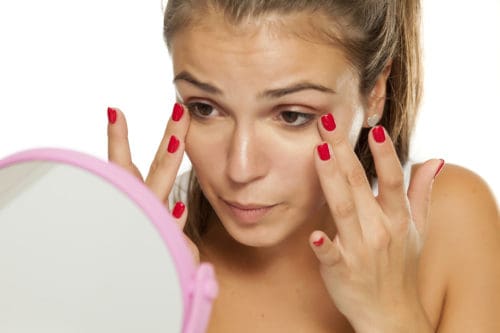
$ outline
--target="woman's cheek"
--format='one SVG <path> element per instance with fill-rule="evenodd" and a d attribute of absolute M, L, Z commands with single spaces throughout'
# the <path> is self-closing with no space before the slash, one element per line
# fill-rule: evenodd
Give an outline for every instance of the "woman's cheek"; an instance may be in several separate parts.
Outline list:
<path fill-rule="evenodd" d="M 357 142 L 362 128 L 365 116 L 364 117 L 365 113 L 361 106 L 358 107 L 354 109 L 354 114 L 350 123 L 349 129 L 347 133 L 349 140 L 349 141 L 353 147 L 355 146 L 356 142 Z"/>
<path fill-rule="evenodd" d="M 316 173 L 314 161 L 315 147 L 322 141 L 316 129 L 311 132 L 307 131 L 302 134 L 296 134 L 293 139 L 289 138 L 285 140 L 281 140 L 278 149 L 274 149 L 276 153 L 274 161 L 274 172 L 280 175 L 283 183 L 293 192 L 311 195 L 315 195 L 318 191 L 319 187 L 319 180 Z"/>
<path fill-rule="evenodd" d="M 200 123 L 192 121 L 188 132 L 186 136 L 186 153 L 191 163 L 197 174 L 198 178 L 203 177 L 210 174 L 214 177 L 214 173 L 221 173 L 224 168 L 224 166 L 220 164 L 226 162 L 224 155 L 226 150 L 226 144 L 229 138 L 224 133 L 224 127 Z"/>
<path fill-rule="evenodd" d="M 211 142 L 212 137 L 210 132 L 204 131 L 203 127 L 193 121 L 191 122 L 189 130 L 186 136 L 186 143 L 185 141 L 186 148 L 186 152 L 192 164 L 195 169 L 199 169 L 200 162 L 205 163 L 210 163 L 205 158 L 210 158 L 210 154 L 206 154 L 210 150 L 213 145 Z"/>

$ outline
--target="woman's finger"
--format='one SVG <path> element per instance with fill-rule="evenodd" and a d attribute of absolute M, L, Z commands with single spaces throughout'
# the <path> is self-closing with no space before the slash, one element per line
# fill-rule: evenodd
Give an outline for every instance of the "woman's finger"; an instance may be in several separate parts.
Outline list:
<path fill-rule="evenodd" d="M 325 233 L 321 231 L 314 231 L 310 236 L 309 242 L 313 251 L 322 265 L 329 267 L 337 264 L 341 261 L 342 257 L 339 248 L 339 244 L 336 244 L 335 241 L 331 241 Z"/>
<path fill-rule="evenodd" d="M 183 230 L 187 220 L 187 213 L 185 204 L 183 202 L 179 201 L 178 203 L 177 201 L 171 211 L 172 216 L 176 219 L 181 230 Z"/>
<path fill-rule="evenodd" d="M 349 184 L 353 189 L 358 188 L 366 195 L 369 197 L 373 197 L 372 193 L 370 189 L 370 185 L 367 179 L 366 174 L 358 158 L 354 152 L 353 148 L 347 134 L 341 129 L 337 129 L 333 115 L 330 113 L 322 116 L 319 128 L 320 135 L 322 139 L 330 143 L 331 145 L 338 164 L 342 172 L 344 173 Z"/>
<path fill-rule="evenodd" d="M 176 220 L 177 224 L 182 232 L 183 231 L 187 221 L 188 212 L 183 202 L 180 201 L 175 203 L 174 207 L 171 209 L 172 215 Z M 199 250 L 195 243 L 184 233 L 185 239 L 193 255 L 195 262 L 198 263 L 200 262 Z"/>
<path fill-rule="evenodd" d="M 126 120 L 124 114 L 117 108 L 108 107 L 107 111 L 108 119 L 108 125 L 107 129 L 108 137 L 108 160 L 119 165 L 138 177 L 142 180 L 142 177 L 132 161 L 128 137 L 128 132 Z"/>
<path fill-rule="evenodd" d="M 176 103 L 173 110 L 172 115 L 168 123 L 163 137 L 156 154 L 145 182 L 148 187 L 164 202 L 167 198 L 175 181 L 176 176 L 183 157 L 185 143 L 185 139 L 189 125 L 189 113 L 185 111 L 184 107 L 180 104 Z"/>
<path fill-rule="evenodd" d="M 362 232 L 363 237 L 366 238 L 375 233 L 379 234 L 377 229 L 386 228 L 374 218 L 381 212 L 376 201 L 372 191 L 364 169 L 361 163 L 355 153 L 352 146 L 347 137 L 341 130 L 336 128 L 334 117 L 329 113 L 321 117 L 321 122 L 319 125 L 319 129 L 321 137 L 332 145 L 332 149 L 336 164 L 347 185 L 347 189 L 350 193 L 351 201 L 350 207 L 355 208 L 356 219 Z M 336 196 L 336 187 L 331 188 L 335 193 L 331 194 L 334 201 Z"/>
<path fill-rule="evenodd" d="M 371 129 L 368 141 L 374 161 L 378 182 L 378 200 L 383 210 L 386 214 L 398 217 L 404 217 L 408 211 L 408 203 L 406 195 L 403 170 L 392 141 L 382 126 L 377 126 Z"/>
<path fill-rule="evenodd" d="M 351 246 L 359 245 L 362 241 L 362 233 L 360 228 L 356 206 L 350 189 L 346 180 L 337 163 L 336 159 L 332 154 L 331 146 L 327 143 L 321 143 L 316 150 L 316 154 L 315 163 L 321 186 L 337 228 L 338 234 L 342 243 Z"/>
<path fill-rule="evenodd" d="M 417 169 L 410 183 L 408 194 L 412 215 L 415 225 L 421 236 L 425 235 L 427 217 L 429 212 L 431 196 L 432 186 L 434 179 L 441 171 L 444 166 L 445 161 L 441 159 L 434 159 L 426 162 Z"/>

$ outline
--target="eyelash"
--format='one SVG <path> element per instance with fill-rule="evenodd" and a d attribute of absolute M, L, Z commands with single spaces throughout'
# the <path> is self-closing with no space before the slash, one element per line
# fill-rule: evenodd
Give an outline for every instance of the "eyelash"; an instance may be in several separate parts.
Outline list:
<path fill-rule="evenodd" d="M 295 116 L 299 118 L 304 118 L 305 120 L 301 123 L 297 125 L 292 125 L 284 120 L 285 126 L 294 128 L 298 128 L 307 126 L 310 122 L 316 118 L 316 115 L 311 113 L 307 113 L 285 110 L 285 111 L 281 111 L 279 116 L 282 120 L 284 114 L 286 114 Z M 195 102 L 187 103 L 187 107 L 190 113 L 195 117 L 202 120 L 210 119 L 210 114 L 204 115 L 200 113 L 200 107 L 204 107 L 206 112 L 206 108 L 211 108 L 210 113 L 217 109 L 213 107 L 213 106 L 207 103 Z"/>

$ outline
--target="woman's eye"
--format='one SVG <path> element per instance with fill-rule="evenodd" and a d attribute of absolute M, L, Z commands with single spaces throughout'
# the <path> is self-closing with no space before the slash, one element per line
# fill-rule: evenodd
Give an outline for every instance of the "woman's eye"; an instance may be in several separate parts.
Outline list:
<path fill-rule="evenodd" d="M 310 121 L 314 118 L 314 114 L 303 113 L 291 111 L 285 111 L 280 113 L 280 116 L 285 123 L 290 126 L 296 126 L 296 127 L 307 124 Z"/>
<path fill-rule="evenodd" d="M 205 103 L 195 102 L 193 103 L 189 103 L 187 106 L 190 112 L 194 115 L 203 118 L 210 117 L 215 109 L 210 105 Z"/>

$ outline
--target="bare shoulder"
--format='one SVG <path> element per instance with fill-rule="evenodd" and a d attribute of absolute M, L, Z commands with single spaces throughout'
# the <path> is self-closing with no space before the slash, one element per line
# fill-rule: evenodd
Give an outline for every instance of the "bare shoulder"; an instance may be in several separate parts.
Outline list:
<path fill-rule="evenodd" d="M 428 263 L 437 266 L 445 287 L 443 305 L 440 316 L 438 332 L 500 332 L 500 278 L 500 226 L 498 206 L 491 190 L 483 179 L 469 170 L 455 165 L 446 165 L 434 182 L 430 207 L 428 236 L 424 251 Z M 420 165 L 415 165 L 414 170 Z"/>
<path fill-rule="evenodd" d="M 433 185 L 431 204 L 431 220 L 434 221 L 439 217 L 441 222 L 435 223 L 450 223 L 456 228 L 461 228 L 472 229 L 471 232 L 484 228 L 498 231 L 496 236 L 500 236 L 500 226 L 497 203 L 486 181 L 473 172 L 465 168 L 456 165 L 446 164 L 443 169 L 436 179 Z M 412 173 L 421 165 L 416 164 L 413 168 Z"/>

